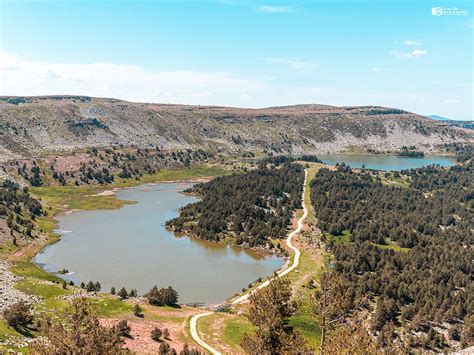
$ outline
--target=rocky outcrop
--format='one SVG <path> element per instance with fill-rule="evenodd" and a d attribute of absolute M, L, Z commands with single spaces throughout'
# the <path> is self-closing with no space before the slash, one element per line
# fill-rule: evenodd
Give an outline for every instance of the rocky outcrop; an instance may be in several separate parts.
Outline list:
<path fill-rule="evenodd" d="M 20 277 L 15 275 L 8 270 L 8 265 L 4 262 L 0 262 L 0 317 L 2 317 L 4 310 L 9 307 L 15 303 L 22 301 L 31 304 L 35 303 L 40 302 L 40 298 L 32 295 L 28 295 L 22 292 L 15 288 L 15 283 L 22 279 Z"/>

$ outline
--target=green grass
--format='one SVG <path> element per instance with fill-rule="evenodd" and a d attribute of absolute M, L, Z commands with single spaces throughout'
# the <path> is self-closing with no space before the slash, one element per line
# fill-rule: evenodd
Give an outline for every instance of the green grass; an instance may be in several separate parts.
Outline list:
<path fill-rule="evenodd" d="M 11 337 L 22 337 L 22 334 L 19 333 L 14 329 L 7 324 L 4 320 L 0 320 L 0 341 L 3 341 Z"/>
<path fill-rule="evenodd" d="M 133 305 L 123 301 L 109 297 L 105 295 L 98 300 L 92 300 L 92 302 L 97 308 L 97 310 L 100 316 L 109 317 L 122 315 L 126 314 L 133 313 Z"/>
<path fill-rule="evenodd" d="M 26 279 L 20 281 L 16 283 L 15 287 L 19 290 L 27 294 L 39 296 L 43 298 L 44 302 L 42 306 L 47 309 L 62 309 L 67 306 L 67 302 L 59 298 L 72 293 L 72 290 L 68 289 L 63 289 L 62 286 L 56 285 L 45 284 L 31 279 Z"/>
<path fill-rule="evenodd" d="M 244 317 L 241 316 L 233 318 L 224 321 L 224 327 L 222 337 L 222 341 L 227 344 L 233 347 L 239 347 L 242 339 L 245 333 L 251 333 L 255 332 L 255 330 L 251 323 Z"/>
<path fill-rule="evenodd" d="M 19 248 L 12 243 L 7 241 L 6 241 L 2 244 L 0 244 L 0 259 L 3 259 L 3 257 L 7 257 L 7 256 L 12 254 L 16 252 Z"/>
<path fill-rule="evenodd" d="M 66 295 L 70 293 L 70 291 L 64 289 L 60 286 L 55 285 L 45 284 L 32 280 L 25 279 L 20 281 L 16 283 L 15 287 L 19 290 L 27 294 L 41 296 L 46 299 L 53 298 Z"/>
<path fill-rule="evenodd" d="M 255 329 L 245 316 L 217 312 L 205 317 L 199 319 L 197 326 L 198 331 L 202 336 L 202 338 L 212 346 L 220 350 L 224 350 L 218 347 L 218 345 L 225 345 L 228 351 L 230 347 L 231 353 L 243 353 L 243 349 L 240 347 L 240 343 L 245 333 L 251 333 L 255 331 Z M 214 334 L 217 330 L 215 326 L 218 322 L 222 322 L 222 327 L 217 328 L 220 330 L 218 334 Z"/>
<path fill-rule="evenodd" d="M 37 196 L 43 201 L 50 206 L 57 207 L 61 207 L 66 206 L 70 209 L 90 210 L 105 209 L 117 209 L 126 204 L 135 203 L 132 201 L 121 200 L 114 195 L 110 196 L 97 196 L 97 194 L 106 188 L 102 186 L 44 186 L 42 187 L 31 188 L 32 193 Z"/>
<path fill-rule="evenodd" d="M 37 218 L 36 223 L 37 228 L 41 231 L 45 233 L 52 233 L 57 227 L 57 223 L 53 218 L 49 217 L 39 217 L 41 218 Z"/>
<path fill-rule="evenodd" d="M 379 173 L 378 175 L 381 179 L 381 181 L 384 185 L 397 187 L 404 188 L 405 188 L 409 187 L 410 183 L 410 178 L 408 177 L 403 176 L 397 177 L 394 176 L 394 173 L 388 173 L 384 172 L 386 173 Z M 386 174 L 390 174 L 390 176 L 386 177 L 385 176 Z"/>
<path fill-rule="evenodd" d="M 175 181 L 193 179 L 204 177 L 212 177 L 230 174 L 232 172 L 219 166 L 214 166 L 210 167 L 206 166 L 192 166 L 194 167 L 175 169 L 163 169 L 156 173 L 142 176 L 140 180 L 132 179 L 123 179 L 117 178 L 115 182 L 109 186 L 114 187 L 127 187 L 141 185 L 147 183 L 166 181 Z"/>
<path fill-rule="evenodd" d="M 87 210 L 91 210 L 108 209 L 106 210 L 118 209 L 122 207 L 127 204 L 132 204 L 137 203 L 133 201 L 123 200 L 118 198 L 114 195 L 110 196 L 84 196 L 80 198 L 67 200 L 67 204 L 69 209 Z"/>
<path fill-rule="evenodd" d="M 402 247 L 398 246 L 395 242 L 389 241 L 387 241 L 389 242 L 385 245 L 373 243 L 373 245 L 374 245 L 381 249 L 390 249 L 395 251 L 396 252 L 407 252 L 411 249 L 410 248 Z"/>
<path fill-rule="evenodd" d="M 8 325 L 5 321 L 0 319 L 0 342 L 4 342 L 9 340 L 14 341 L 20 341 L 20 342 L 24 339 L 26 335 L 30 336 L 34 336 L 37 332 L 26 329 L 25 330 L 24 334 L 17 331 Z M 20 348 L 9 346 L 0 345 L 0 354 L 28 354 L 30 353 L 28 348 Z"/>
<path fill-rule="evenodd" d="M 25 261 L 16 261 L 10 270 L 15 274 L 19 276 L 36 278 L 36 279 L 55 282 L 62 282 L 62 279 L 56 276 L 45 271 L 33 263 Z"/>
<path fill-rule="evenodd" d="M 295 330 L 299 332 L 308 343 L 309 347 L 313 349 L 317 347 L 320 342 L 321 336 L 321 331 L 319 327 L 312 316 L 305 314 L 300 311 L 294 314 L 290 320 L 290 324 L 294 327 Z"/>
<path fill-rule="evenodd" d="M 336 236 L 332 236 L 332 238 L 334 242 L 335 245 L 340 244 L 349 243 L 350 241 L 351 234 L 350 231 L 346 230 L 344 231 L 343 231 L 342 235 Z"/>

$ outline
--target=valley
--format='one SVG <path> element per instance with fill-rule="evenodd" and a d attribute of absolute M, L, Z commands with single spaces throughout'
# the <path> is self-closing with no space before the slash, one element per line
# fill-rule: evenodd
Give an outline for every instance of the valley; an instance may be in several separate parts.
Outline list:
<path fill-rule="evenodd" d="M 2 309 L 12 307 L 13 299 L 23 299 L 40 319 L 70 308 L 75 299 L 87 299 L 105 330 L 125 321 L 131 329 L 129 335 L 116 338 L 134 352 L 156 352 L 165 345 L 182 352 L 187 347 L 219 353 L 251 353 L 266 329 L 251 316 L 260 293 L 267 289 L 288 296 L 288 311 L 282 317 L 281 349 L 289 345 L 283 339 L 299 339 L 292 345 L 320 353 L 322 345 L 345 352 L 346 346 L 360 346 L 360 351 L 372 353 L 383 349 L 402 353 L 408 348 L 440 351 L 470 346 L 469 289 L 467 254 L 472 246 L 469 228 L 472 181 L 472 136 L 454 127 L 453 138 L 442 138 L 435 124 L 425 136 L 432 143 L 393 146 L 389 149 L 366 144 L 372 138 L 360 139 L 362 146 L 344 146 L 314 155 L 294 141 L 283 150 L 270 143 L 229 143 L 219 139 L 197 144 L 182 140 L 178 146 L 162 141 L 163 145 L 97 142 L 96 124 L 78 134 L 92 146 L 81 146 L 68 137 L 70 147 L 54 148 L 34 144 L 14 151 L 2 165 L 0 249 L 3 294 L 9 298 Z M 0 348 L 23 351 L 36 345 L 44 329 L 31 325 L 14 329 L 0 319 Z M 435 270 L 450 286 L 442 296 L 436 290 L 438 279 L 426 278 L 434 295 L 419 297 L 415 281 L 428 276 L 405 271 L 415 261 Z M 340 303 L 333 305 L 343 321 L 334 328 L 322 326 L 317 296 L 326 292 L 339 292 Z M 444 258 L 456 273 L 448 277 L 443 266 L 434 262 L 449 247 L 456 259 Z M 55 98 L 58 103 L 97 105 L 108 101 Z M 302 107 L 298 119 L 306 118 L 328 107 Z M 168 336 L 158 341 L 149 337 L 154 328 L 167 329 Z M 262 124 L 261 118 L 223 121 L 227 124 Z M 52 98 L 40 98 L 20 103 L 32 109 Z M 404 122 L 425 122 L 402 112 L 390 111 L 389 116 L 402 114 Z M 177 290 L 177 299 L 162 301 L 169 290 Z M 449 313 L 449 318 L 439 312 L 431 316 L 433 304 Z M 283 282 L 266 280 L 277 269 Z M 270 109 L 282 112 L 293 112 L 296 107 Z M 413 228 L 396 227 L 394 218 Z M 150 299 L 152 285 L 157 285 L 157 295 Z M 2 140 L 3 146 L 13 147 L 10 140 Z M 334 290 L 323 282 L 339 285 Z"/>

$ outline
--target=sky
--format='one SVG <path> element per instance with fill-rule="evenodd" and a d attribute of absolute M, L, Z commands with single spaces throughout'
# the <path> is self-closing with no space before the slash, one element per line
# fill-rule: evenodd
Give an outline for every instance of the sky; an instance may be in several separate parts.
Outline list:
<path fill-rule="evenodd" d="M 118 98 L 138 102 L 175 103 L 248 107 L 262 107 L 309 103 L 317 103 L 341 106 L 356 105 L 375 105 L 399 108 L 425 115 L 434 114 L 455 119 L 473 120 L 473 0 L 454 1 L 434 0 L 400 1 L 378 0 L 369 1 L 331 0 L 299 1 L 192 1 L 112 0 L 80 1 L 0 0 L 0 95 L 39 95 L 68 94 Z"/>

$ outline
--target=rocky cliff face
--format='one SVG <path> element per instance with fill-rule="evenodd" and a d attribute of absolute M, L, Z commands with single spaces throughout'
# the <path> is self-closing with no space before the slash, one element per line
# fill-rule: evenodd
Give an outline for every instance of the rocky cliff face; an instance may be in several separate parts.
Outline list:
<path fill-rule="evenodd" d="M 474 141 L 473 131 L 447 126 L 421 116 L 401 110 L 381 107 L 337 107 L 321 105 L 303 105 L 258 109 L 137 103 L 113 99 L 95 98 L 80 96 L 49 96 L 45 97 L 0 97 L 0 160 L 29 156 L 51 151 L 71 151 L 79 148 L 117 145 L 148 147 L 148 146 L 211 148 L 232 152 L 263 150 L 279 153 L 316 153 L 339 152 L 355 149 L 382 151 L 393 151 L 405 146 L 414 146 L 426 152 L 437 150 L 437 146 L 445 143 Z"/>

